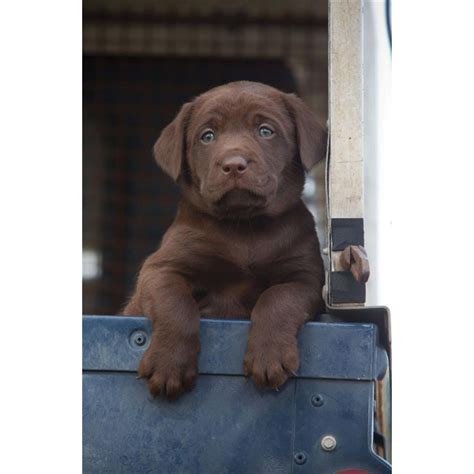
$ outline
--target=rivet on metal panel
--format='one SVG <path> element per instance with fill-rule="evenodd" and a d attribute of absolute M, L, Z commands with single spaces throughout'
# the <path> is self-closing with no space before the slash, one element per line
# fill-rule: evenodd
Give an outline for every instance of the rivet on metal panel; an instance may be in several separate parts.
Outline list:
<path fill-rule="evenodd" d="M 307 459 L 307 458 L 306 454 L 302 451 L 295 453 L 294 458 L 295 463 L 299 465 L 306 463 Z"/>
<path fill-rule="evenodd" d="M 337 442 L 336 441 L 335 437 L 331 435 L 325 435 L 321 440 L 321 445 L 322 449 L 329 452 L 329 451 L 333 451 L 336 447 Z"/>
<path fill-rule="evenodd" d="M 136 330 L 135 332 L 134 330 L 130 336 L 130 342 L 132 346 L 137 347 L 143 347 L 147 342 L 148 338 L 147 333 L 141 330 Z"/>
<path fill-rule="evenodd" d="M 324 403 L 324 399 L 321 394 L 316 394 L 312 396 L 311 401 L 312 405 L 315 407 L 321 407 Z"/>

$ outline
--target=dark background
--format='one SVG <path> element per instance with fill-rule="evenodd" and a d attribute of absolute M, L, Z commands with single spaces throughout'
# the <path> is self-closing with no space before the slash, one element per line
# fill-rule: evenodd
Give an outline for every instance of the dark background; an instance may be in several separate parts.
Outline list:
<path fill-rule="evenodd" d="M 183 103 L 212 87 L 235 80 L 250 80 L 264 82 L 286 91 L 299 93 L 324 122 L 327 108 L 327 59 L 324 39 L 327 35 L 327 18 L 314 6 L 319 2 L 300 2 L 299 7 L 284 10 L 291 2 L 275 2 L 281 7 L 279 14 L 256 10 L 249 2 L 242 2 L 240 11 L 235 12 L 235 4 L 208 2 L 184 2 L 189 6 L 201 5 L 200 10 L 173 10 L 171 2 L 167 10 L 159 11 L 143 2 L 142 9 L 136 9 L 141 2 L 86 2 L 84 6 L 83 112 L 83 312 L 87 314 L 112 314 L 118 311 L 131 291 L 141 262 L 158 247 L 161 237 L 173 220 L 179 193 L 172 181 L 159 170 L 152 156 L 151 149 L 162 128 L 172 120 Z"/>

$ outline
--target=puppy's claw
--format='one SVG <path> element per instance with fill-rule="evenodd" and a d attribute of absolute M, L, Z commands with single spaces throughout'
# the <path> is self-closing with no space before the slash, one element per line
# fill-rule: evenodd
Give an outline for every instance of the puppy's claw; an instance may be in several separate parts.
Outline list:
<path fill-rule="evenodd" d="M 298 376 L 296 372 L 292 371 L 289 372 L 295 377 L 297 377 Z"/>

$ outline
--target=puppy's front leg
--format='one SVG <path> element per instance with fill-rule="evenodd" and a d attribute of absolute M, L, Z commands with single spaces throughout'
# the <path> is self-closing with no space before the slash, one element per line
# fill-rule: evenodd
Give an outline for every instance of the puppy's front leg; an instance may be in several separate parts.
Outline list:
<path fill-rule="evenodd" d="M 257 386 L 264 387 L 277 388 L 285 382 L 290 374 L 297 371 L 299 364 L 299 359 L 297 341 L 297 334 L 302 324 L 313 315 L 321 301 L 317 288 L 312 284 L 294 282 L 274 285 L 262 293 L 253 310 L 251 317 L 252 321 L 244 363 L 245 374 L 251 376 Z"/>
<path fill-rule="evenodd" d="M 197 376 L 197 360 L 200 347 L 199 342 L 199 324 L 200 316 L 197 305 L 192 295 L 191 286 L 183 276 L 168 268 L 160 268 L 155 265 L 149 265 L 145 264 L 139 276 L 136 292 L 123 312 L 126 316 L 139 305 L 141 312 L 150 318 L 152 322 L 152 336 L 150 345 L 141 362 L 139 369 L 139 376 L 147 379 L 149 389 L 152 395 L 165 395 L 170 398 L 174 398 L 183 392 L 191 389 Z"/>

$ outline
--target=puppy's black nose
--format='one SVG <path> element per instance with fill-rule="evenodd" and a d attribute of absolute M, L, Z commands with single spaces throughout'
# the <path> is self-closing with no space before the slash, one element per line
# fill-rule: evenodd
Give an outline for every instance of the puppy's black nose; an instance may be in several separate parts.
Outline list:
<path fill-rule="evenodd" d="M 221 165 L 222 172 L 225 174 L 233 174 L 237 175 L 245 173 L 248 168 L 248 163 L 246 159 L 240 156 L 232 156 L 224 159 Z"/>

